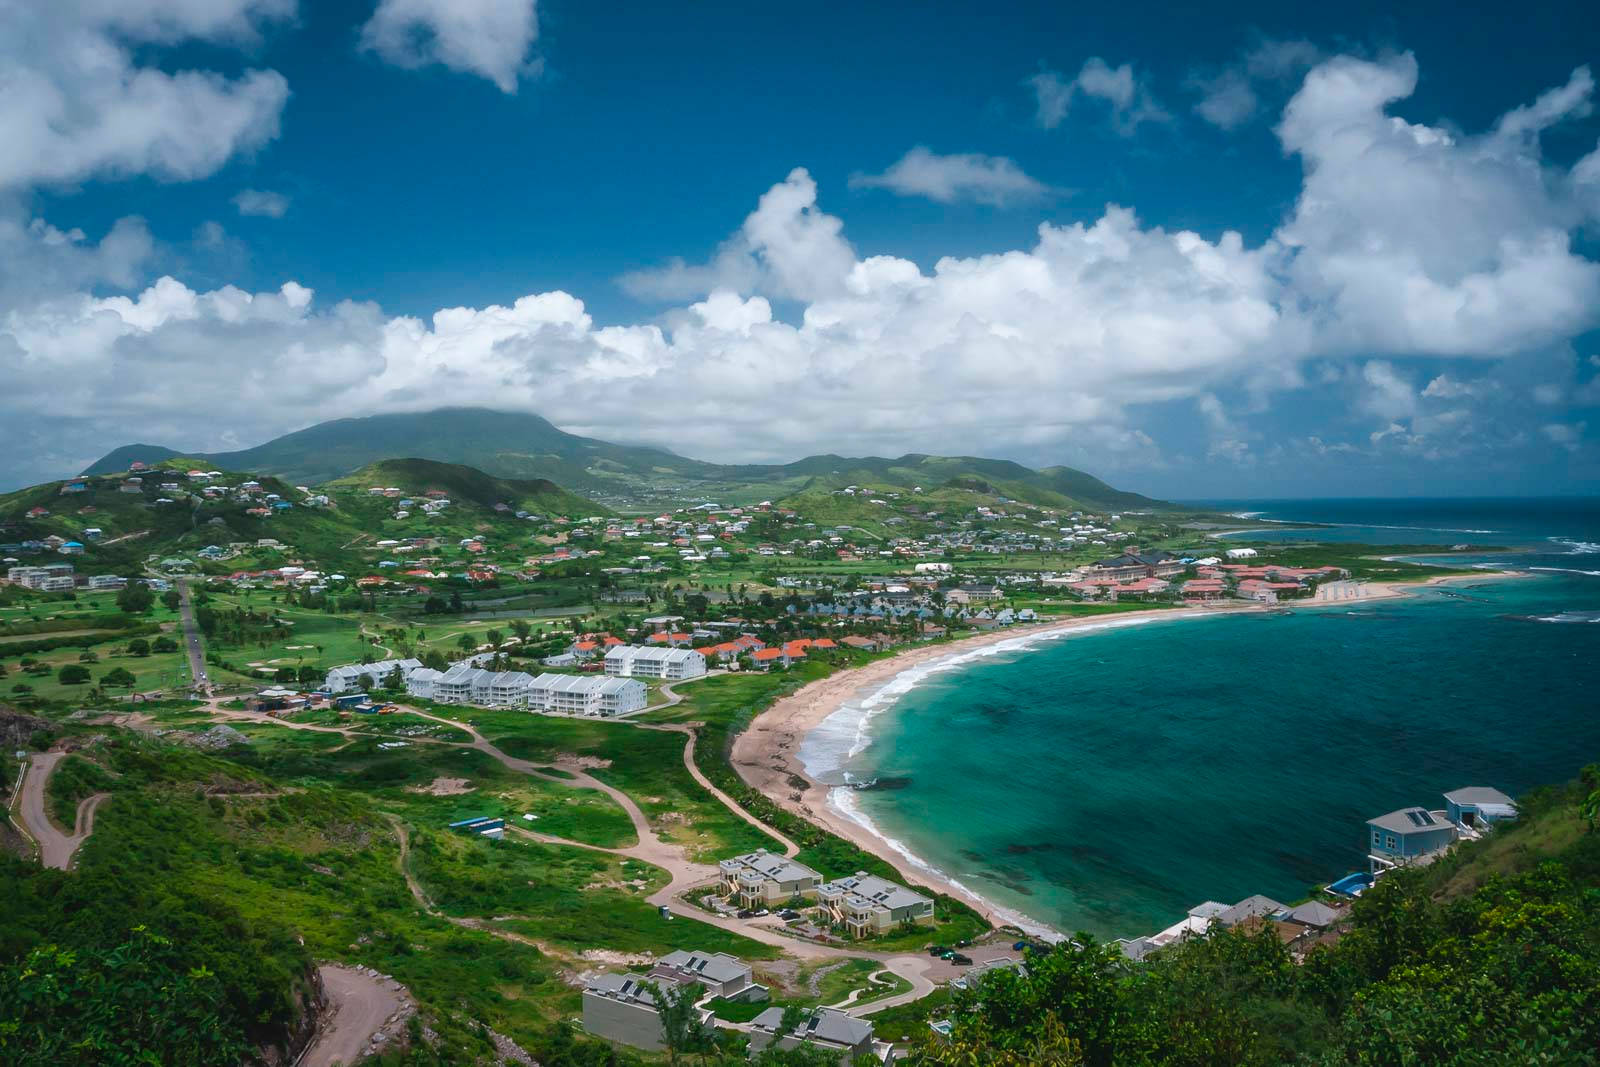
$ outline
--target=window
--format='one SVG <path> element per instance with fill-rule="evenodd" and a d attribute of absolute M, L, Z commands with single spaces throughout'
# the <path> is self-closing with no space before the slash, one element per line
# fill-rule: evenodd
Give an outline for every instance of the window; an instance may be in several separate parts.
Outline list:
<path fill-rule="evenodd" d="M 1385 843 L 1385 847 L 1391 850 L 1397 848 L 1397 843 L 1396 838 L 1392 835 L 1387 835 Z"/>
<path fill-rule="evenodd" d="M 1374 829 L 1372 833 L 1372 843 L 1374 847 L 1380 846 L 1382 842 L 1382 833 L 1378 830 Z"/>

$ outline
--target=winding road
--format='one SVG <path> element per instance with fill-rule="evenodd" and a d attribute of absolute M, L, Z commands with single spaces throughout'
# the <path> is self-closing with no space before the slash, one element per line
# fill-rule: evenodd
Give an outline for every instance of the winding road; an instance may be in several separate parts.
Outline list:
<path fill-rule="evenodd" d="M 327 1016 L 319 1023 L 317 1035 L 298 1061 L 297 1067 L 350 1067 L 363 1059 L 370 1041 L 391 1017 L 397 1016 L 409 1003 L 401 986 L 392 980 L 347 966 L 328 964 L 318 968 L 329 1006 Z"/>
<path fill-rule="evenodd" d="M 60 830 L 46 815 L 47 789 L 50 776 L 65 754 L 57 752 L 35 754 L 22 782 L 15 815 L 23 830 L 37 845 L 41 864 L 48 868 L 68 870 L 76 852 L 93 831 L 95 809 L 110 794 L 98 793 L 84 799 L 77 807 L 74 831 L 70 833 Z"/>
<path fill-rule="evenodd" d="M 636 843 L 622 847 L 603 847 L 508 825 L 512 834 L 550 846 L 579 848 L 632 859 L 666 871 L 668 884 L 650 894 L 646 901 L 684 919 L 713 926 L 782 950 L 786 955 L 806 961 L 868 959 L 908 982 L 910 988 L 900 994 L 848 1007 L 852 1014 L 865 1015 L 927 996 L 943 982 L 966 971 L 946 961 L 915 952 L 885 953 L 799 939 L 772 920 L 742 919 L 703 910 L 683 898 L 689 890 L 714 883 L 721 874 L 716 866 L 691 860 L 682 846 L 662 840 L 639 805 L 623 791 L 599 779 L 575 763 L 541 764 L 508 755 L 468 723 L 402 705 L 407 713 L 460 730 L 471 738 L 467 743 L 415 737 L 409 741 L 477 749 L 513 771 L 567 787 L 602 792 L 626 813 L 635 831 Z M 633 727 L 685 734 L 684 767 L 691 777 L 730 811 L 773 838 L 790 857 L 799 852 L 798 844 L 753 815 L 706 778 L 694 761 L 697 723 L 628 723 Z M 353 738 L 374 736 L 342 727 L 295 723 L 262 714 L 221 709 L 211 700 L 212 711 L 223 718 L 256 722 L 291 729 L 336 733 Z M 410 871 L 406 859 L 409 842 L 402 822 L 395 825 L 401 851 L 400 870 L 416 903 L 431 914 L 440 914 Z M 450 922 L 509 940 L 531 943 L 528 939 L 474 919 L 444 916 Z M 1009 945 L 992 943 L 972 946 L 966 953 L 979 963 L 1006 955 Z M 667 689 L 669 700 L 666 707 L 682 699 Z"/>

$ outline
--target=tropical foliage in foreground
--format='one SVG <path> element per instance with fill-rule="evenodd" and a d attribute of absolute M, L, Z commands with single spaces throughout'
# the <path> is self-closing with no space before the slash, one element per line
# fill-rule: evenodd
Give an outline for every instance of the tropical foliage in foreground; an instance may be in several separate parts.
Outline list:
<path fill-rule="evenodd" d="M 1600 1062 L 1600 839 L 1583 825 L 1580 808 L 1591 791 L 1586 785 L 1526 797 L 1524 820 L 1434 866 L 1390 874 L 1355 904 L 1352 929 L 1334 945 L 1313 950 L 1303 967 L 1295 964 L 1272 929 L 1224 932 L 1182 944 L 1139 964 L 1126 961 L 1116 946 L 1085 941 L 1032 959 L 1026 976 L 1000 971 L 955 1003 L 952 1040 L 924 1039 L 913 1061 L 930 1067 L 963 1064 L 1320 1064 L 1584 1064 Z"/>

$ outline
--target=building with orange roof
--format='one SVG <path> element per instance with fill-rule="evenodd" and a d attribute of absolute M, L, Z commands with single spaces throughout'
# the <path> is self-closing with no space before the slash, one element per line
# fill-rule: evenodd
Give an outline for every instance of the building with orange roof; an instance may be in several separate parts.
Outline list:
<path fill-rule="evenodd" d="M 769 670 L 776 665 L 786 668 L 790 665 L 790 658 L 782 648 L 761 648 L 753 652 L 751 656 L 753 665 L 758 670 Z"/>

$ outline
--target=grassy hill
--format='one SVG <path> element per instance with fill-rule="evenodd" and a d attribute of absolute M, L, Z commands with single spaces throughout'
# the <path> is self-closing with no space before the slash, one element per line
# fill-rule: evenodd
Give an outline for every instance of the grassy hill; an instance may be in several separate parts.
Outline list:
<path fill-rule="evenodd" d="M 910 454 L 896 458 L 817 455 L 786 464 L 722 465 L 687 458 L 660 448 L 615 444 L 564 432 L 537 415 L 451 407 L 423 413 L 382 415 L 325 422 L 242 451 L 199 456 L 207 464 L 227 469 L 271 472 L 297 484 L 313 484 L 340 479 L 374 463 L 397 456 L 415 456 L 441 463 L 466 465 L 501 479 L 549 481 L 618 506 L 713 500 L 731 505 L 776 499 L 810 488 L 832 489 L 863 482 L 926 490 L 954 482 L 1040 505 L 1093 510 L 1159 508 L 1162 502 L 1117 489 L 1084 472 L 1059 466 L 1036 470 L 1009 461 Z M 158 462 L 178 454 L 156 445 L 129 445 L 117 449 L 88 468 L 90 474 L 123 471 L 133 461 Z"/>
<path fill-rule="evenodd" d="M 437 490 L 456 501 L 468 502 L 490 510 L 501 504 L 539 514 L 578 517 L 610 514 L 607 509 L 593 501 L 569 492 L 547 479 L 502 479 L 468 466 L 423 459 L 384 459 L 320 487 L 330 492 L 346 489 L 367 489 L 375 487 L 398 487 L 409 493 L 421 495 Z"/>
<path fill-rule="evenodd" d="M 82 491 L 63 493 L 66 482 L 50 482 L 0 496 L 0 543 L 18 543 L 54 535 L 86 544 L 84 556 L 49 556 L 43 561 L 73 561 L 83 573 L 140 573 L 150 558 L 191 557 L 203 548 L 272 539 L 287 547 L 278 555 L 310 557 L 329 567 L 365 567 L 370 548 L 357 548 L 385 536 L 492 536 L 503 543 L 528 536 L 527 523 L 514 517 L 516 511 L 573 518 L 607 514 L 606 508 L 544 480 L 501 480 L 471 468 L 422 460 L 391 460 L 371 465 L 324 488 L 331 506 L 314 506 L 309 492 L 275 475 L 226 472 L 212 483 L 190 482 L 178 473 L 211 460 L 170 459 L 141 472 L 142 486 L 126 492 L 122 476 L 81 478 Z M 394 487 L 413 497 L 438 490 L 451 499 L 451 507 L 431 517 L 418 513 L 405 521 L 395 519 L 397 501 L 367 493 L 373 486 Z M 231 490 L 215 500 L 202 495 L 207 485 L 235 487 L 252 480 L 260 483 L 258 498 L 241 501 Z M 229 557 L 227 569 L 246 569 L 269 562 L 255 551 Z M 291 505 L 254 515 L 269 494 Z"/>

